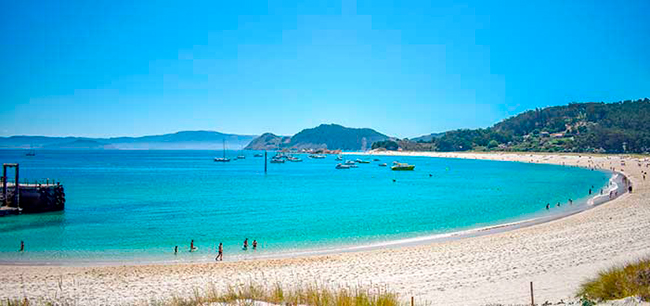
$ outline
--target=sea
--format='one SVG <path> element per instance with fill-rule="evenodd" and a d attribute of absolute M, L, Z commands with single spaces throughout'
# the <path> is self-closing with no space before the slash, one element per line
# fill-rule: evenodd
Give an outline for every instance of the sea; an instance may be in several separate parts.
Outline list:
<path fill-rule="evenodd" d="M 590 188 L 597 190 L 606 185 L 612 174 L 608 172 L 567 166 L 512 162 L 423 157 L 344 155 L 347 160 L 363 159 L 370 162 L 351 169 L 336 169 L 335 154 L 314 160 L 306 154 L 295 154 L 302 162 L 268 163 L 265 170 L 264 157 L 254 157 L 255 151 L 229 151 L 225 153 L 232 161 L 225 163 L 214 162 L 214 157 L 221 157 L 223 152 L 205 151 L 40 150 L 33 156 L 26 156 L 26 150 L 0 150 L 0 162 L 20 164 L 20 181 L 57 181 L 65 187 L 65 211 L 0 217 L 0 264 L 62 264 L 199 262 L 214 261 L 218 243 L 224 243 L 224 260 L 242 260 L 260 257 L 286 256 L 312 251 L 342 249 L 460 231 L 518 221 L 564 212 L 586 204 Z M 390 165 L 395 161 L 416 165 L 414 171 L 391 171 Z M 245 238 L 257 241 L 258 248 L 242 249 Z M 18 252 L 22 240 L 26 251 Z M 191 240 L 197 249 L 190 253 Z M 243 154 L 246 159 L 235 159 Z"/>

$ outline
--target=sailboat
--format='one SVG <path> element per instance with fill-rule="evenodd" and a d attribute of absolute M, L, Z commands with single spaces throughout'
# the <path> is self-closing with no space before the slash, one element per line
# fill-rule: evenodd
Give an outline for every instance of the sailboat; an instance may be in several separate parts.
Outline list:
<path fill-rule="evenodd" d="M 226 158 L 226 153 L 225 142 L 225 138 L 223 141 L 223 157 L 215 157 L 214 160 L 216 162 L 228 162 L 231 160 L 228 158 Z"/>

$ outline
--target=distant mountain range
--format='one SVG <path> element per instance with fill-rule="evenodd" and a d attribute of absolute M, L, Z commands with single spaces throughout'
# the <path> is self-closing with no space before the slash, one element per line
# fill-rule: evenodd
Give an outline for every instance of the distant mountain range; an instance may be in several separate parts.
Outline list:
<path fill-rule="evenodd" d="M 215 149 L 221 150 L 223 146 L 223 142 L 225 139 L 227 149 L 241 149 L 252 141 L 257 136 L 249 135 L 244 135 L 228 134 L 211 131 L 183 131 L 177 133 L 149 136 L 135 137 L 96 138 L 74 137 L 19 136 L 4 137 L 0 137 L 0 148 L 9 149 L 89 149 L 93 150 L 120 149 L 150 149 L 154 150 L 193 149 L 204 149 L 208 150 Z"/>
<path fill-rule="evenodd" d="M 388 139 L 389 137 L 372 129 L 366 128 L 350 128 L 335 124 L 323 124 L 313 128 L 304 130 L 290 137 L 284 136 L 277 136 L 270 133 L 266 133 L 252 141 L 245 149 L 254 150 L 299 149 L 361 150 L 370 149 L 372 143 Z"/>

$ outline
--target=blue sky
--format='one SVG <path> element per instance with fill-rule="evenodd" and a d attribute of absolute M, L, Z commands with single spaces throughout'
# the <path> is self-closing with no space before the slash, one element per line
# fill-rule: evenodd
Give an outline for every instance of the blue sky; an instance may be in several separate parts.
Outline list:
<path fill-rule="evenodd" d="M 409 1 L 203 1 L 2 1 L 0 12 L 0 135 L 138 136 L 188 130 L 213 130 L 244 134 L 259 134 L 269 131 L 287 136 L 324 122 L 356 127 L 371 127 L 390 136 L 409 137 L 452 129 L 484 127 L 525 110 L 577 101 L 613 101 L 650 97 L 650 1 Z"/>

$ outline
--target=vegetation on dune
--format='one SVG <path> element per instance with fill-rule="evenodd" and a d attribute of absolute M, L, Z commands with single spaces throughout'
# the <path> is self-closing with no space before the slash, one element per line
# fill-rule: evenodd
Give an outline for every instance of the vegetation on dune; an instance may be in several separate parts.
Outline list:
<path fill-rule="evenodd" d="M 641 100 L 612 103 L 574 103 L 564 106 L 550 107 L 528 111 L 502 121 L 489 128 L 481 129 L 463 129 L 450 131 L 430 137 L 421 138 L 417 141 L 401 140 L 399 147 L 404 150 L 427 151 L 525 151 L 550 152 L 632 153 L 643 153 L 650 152 L 650 99 L 646 98 Z M 378 143 L 372 147 L 388 149 L 384 143 Z"/>
<path fill-rule="evenodd" d="M 620 267 L 616 267 L 602 272 L 594 279 L 582 284 L 577 295 L 585 300 L 598 302 L 622 299 L 627 297 L 634 296 L 638 297 L 647 302 L 650 301 L 650 259 L 646 259 Z"/>
<path fill-rule="evenodd" d="M 260 285 L 252 284 L 228 287 L 225 291 L 220 291 L 213 287 L 203 291 L 196 289 L 192 295 L 187 297 L 177 296 L 168 299 L 156 300 L 141 303 L 142 305 L 161 306 L 191 306 L 219 304 L 236 305 L 254 305 L 254 302 L 265 302 L 278 305 L 341 306 L 394 306 L 401 305 L 396 294 L 382 287 L 364 288 L 352 287 L 334 289 L 316 284 L 287 288 L 278 283 L 271 285 Z M 21 299 L 0 301 L 0 305 L 13 306 L 42 305 L 75 305 L 79 303 L 66 299 L 60 298 L 58 299 Z"/>

